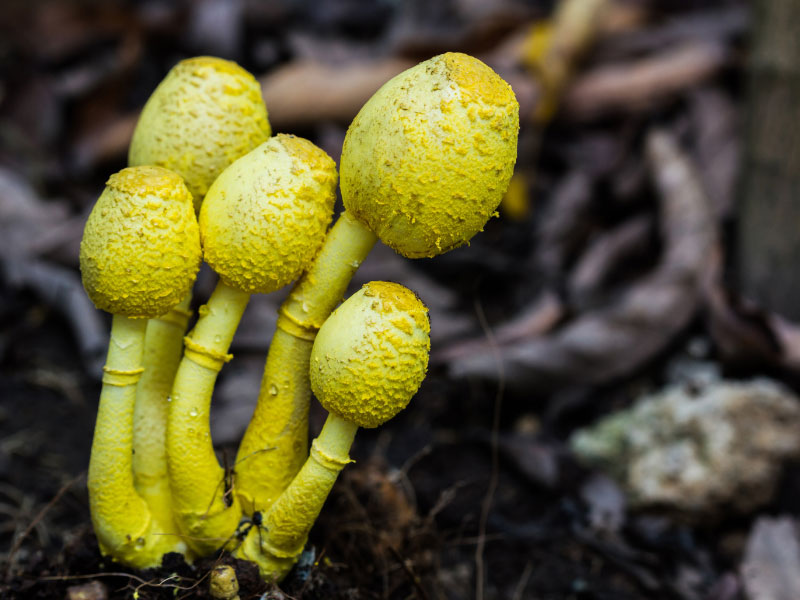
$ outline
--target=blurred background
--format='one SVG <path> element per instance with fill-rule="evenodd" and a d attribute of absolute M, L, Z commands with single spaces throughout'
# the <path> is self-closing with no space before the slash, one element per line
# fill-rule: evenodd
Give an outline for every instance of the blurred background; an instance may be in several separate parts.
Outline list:
<path fill-rule="evenodd" d="M 261 82 L 273 131 L 307 136 L 338 161 L 347 126 L 366 100 L 390 77 L 438 53 L 461 50 L 482 59 L 512 85 L 520 104 L 521 127 L 516 172 L 497 215 L 469 245 L 433 259 L 409 261 L 380 245 L 358 271 L 352 289 L 374 279 L 397 281 L 415 290 L 430 307 L 433 345 L 429 375 L 409 409 L 380 430 L 360 432 L 352 455 L 359 461 L 344 472 L 310 537 L 316 563 L 295 570 L 281 590 L 253 580 L 243 585 L 242 598 L 568 598 L 795 599 L 800 597 L 800 543 L 796 528 L 800 487 L 800 405 L 795 393 L 800 383 L 800 207 L 800 36 L 800 7 L 792 0 L 183 0 L 107 1 L 5 0 L 0 8 L 0 580 L 0 593 L 12 598 L 70 598 L 94 584 L 93 598 L 203 597 L 202 570 L 174 564 L 161 574 L 108 575 L 121 569 L 101 560 L 89 525 L 85 477 L 110 319 L 93 308 L 81 287 L 77 252 L 85 221 L 108 176 L 126 166 L 128 144 L 143 104 L 170 68 L 183 57 L 214 55 L 237 61 Z M 215 392 L 212 434 L 223 461 L 232 455 L 252 412 L 282 292 L 252 299 Z M 214 275 L 201 270 L 197 304 L 213 290 Z M 321 427 L 325 411 L 313 404 L 312 433 Z"/>

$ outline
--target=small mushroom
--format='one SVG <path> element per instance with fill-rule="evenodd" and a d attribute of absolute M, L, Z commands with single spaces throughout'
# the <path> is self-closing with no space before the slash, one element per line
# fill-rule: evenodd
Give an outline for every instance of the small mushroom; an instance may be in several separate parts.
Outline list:
<path fill-rule="evenodd" d="M 159 565 L 163 553 L 174 551 L 183 552 L 187 548 L 168 522 L 162 522 L 135 489 L 132 468 L 133 415 L 137 381 L 143 372 L 142 359 L 147 319 L 164 314 L 188 293 L 200 264 L 200 238 L 190 194 L 179 175 L 160 167 L 145 166 L 125 169 L 110 177 L 86 224 L 80 250 L 80 264 L 84 288 L 96 306 L 113 314 L 112 327 L 92 447 L 88 476 L 89 497 L 92 520 L 101 551 L 126 564 L 141 568 Z"/>
<path fill-rule="evenodd" d="M 396 283 L 370 282 L 344 302 L 326 321 L 315 340 L 311 355 L 309 375 L 312 389 L 329 414 L 320 434 L 312 443 L 310 456 L 290 485 L 263 516 L 264 527 L 258 531 L 251 530 L 237 552 L 242 557 L 257 563 L 263 577 L 268 580 L 280 580 L 287 574 L 303 550 L 309 532 L 340 472 L 351 461 L 348 454 L 358 427 L 377 428 L 406 407 L 425 377 L 430 347 L 428 311 L 412 291 Z"/>
<path fill-rule="evenodd" d="M 209 595 L 216 600 L 240 600 L 238 579 L 234 568 L 228 565 L 221 565 L 212 569 L 209 575 Z"/>

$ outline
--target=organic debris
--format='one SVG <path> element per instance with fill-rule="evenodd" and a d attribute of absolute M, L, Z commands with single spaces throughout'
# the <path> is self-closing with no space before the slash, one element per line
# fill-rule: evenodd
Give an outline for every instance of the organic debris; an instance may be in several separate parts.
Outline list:
<path fill-rule="evenodd" d="M 694 519 L 712 519 L 730 510 L 740 513 L 752 511 L 770 500 L 776 488 L 783 462 L 800 456 L 800 438 L 796 435 L 800 422 L 800 402 L 796 396 L 773 381 L 760 379 L 745 383 L 720 381 L 698 386 L 687 385 L 670 387 L 657 394 L 639 399 L 633 407 L 606 417 L 591 428 L 577 431 L 571 438 L 571 448 L 584 462 L 609 470 L 626 488 L 633 506 L 674 511 Z"/>

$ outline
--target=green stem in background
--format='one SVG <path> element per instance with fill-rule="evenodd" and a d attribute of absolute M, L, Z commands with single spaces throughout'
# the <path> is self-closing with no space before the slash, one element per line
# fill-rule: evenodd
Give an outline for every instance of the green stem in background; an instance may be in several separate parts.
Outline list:
<path fill-rule="evenodd" d="M 330 230 L 314 263 L 298 282 L 280 309 L 278 328 L 271 342 L 255 411 L 240 445 L 236 461 L 236 492 L 246 513 L 265 512 L 289 484 L 303 464 L 308 454 L 308 413 L 311 393 L 308 380 L 309 358 L 315 336 L 322 324 L 341 300 L 353 275 L 377 241 L 376 235 L 345 211 Z"/>

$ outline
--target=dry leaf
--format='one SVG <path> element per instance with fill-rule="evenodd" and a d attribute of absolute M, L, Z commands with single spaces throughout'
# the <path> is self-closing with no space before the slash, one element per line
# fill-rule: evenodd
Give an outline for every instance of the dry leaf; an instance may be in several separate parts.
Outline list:
<path fill-rule="evenodd" d="M 501 346 L 499 352 L 507 384 L 530 393 L 531 389 L 550 390 L 571 385 L 598 385 L 631 374 L 662 351 L 688 324 L 699 306 L 699 286 L 709 267 L 717 237 L 714 211 L 687 156 L 680 150 L 672 136 L 663 131 L 654 131 L 648 136 L 647 151 L 653 174 L 660 192 L 664 251 L 656 270 L 635 283 L 614 302 L 599 309 L 579 316 L 551 334 Z M 493 355 L 477 354 L 450 361 L 452 376 L 478 376 L 494 380 L 499 374 Z"/>
<path fill-rule="evenodd" d="M 745 592 L 749 600 L 797 600 L 800 596 L 800 542 L 795 521 L 789 516 L 773 518 L 763 516 L 757 520 L 750 535 L 741 569 Z"/>

